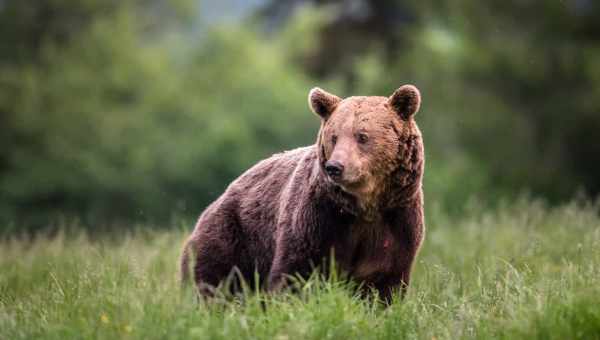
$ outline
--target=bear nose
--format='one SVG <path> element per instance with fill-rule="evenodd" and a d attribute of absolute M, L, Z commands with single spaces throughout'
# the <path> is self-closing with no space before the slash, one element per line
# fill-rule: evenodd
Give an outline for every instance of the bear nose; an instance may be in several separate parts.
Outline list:
<path fill-rule="evenodd" d="M 336 161 L 327 161 L 325 165 L 325 170 L 329 176 L 334 177 L 339 177 L 343 174 L 344 167 L 340 162 Z"/>

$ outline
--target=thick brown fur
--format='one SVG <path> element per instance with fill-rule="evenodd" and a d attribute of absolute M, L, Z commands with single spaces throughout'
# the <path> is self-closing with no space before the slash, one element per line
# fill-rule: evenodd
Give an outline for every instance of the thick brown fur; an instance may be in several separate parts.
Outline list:
<path fill-rule="evenodd" d="M 253 287 L 255 271 L 264 289 L 277 290 L 284 286 L 289 275 L 307 276 L 319 264 L 333 255 L 339 268 L 365 287 L 377 289 L 384 300 L 389 301 L 394 291 L 404 292 L 409 285 L 411 268 L 424 236 L 424 225 L 422 180 L 424 168 L 424 152 L 421 134 L 413 118 L 420 106 L 420 93 L 414 86 L 405 85 L 388 97 L 353 97 L 342 99 L 315 87 L 309 94 L 309 105 L 322 121 L 316 144 L 278 154 L 260 162 L 231 183 L 224 193 L 203 212 L 185 246 L 181 259 L 182 280 L 189 275 L 188 260 L 192 256 L 194 280 L 201 294 L 210 295 L 212 289 L 236 272 Z M 337 179 L 327 174 L 326 165 L 334 161 L 344 165 L 343 175 Z"/>

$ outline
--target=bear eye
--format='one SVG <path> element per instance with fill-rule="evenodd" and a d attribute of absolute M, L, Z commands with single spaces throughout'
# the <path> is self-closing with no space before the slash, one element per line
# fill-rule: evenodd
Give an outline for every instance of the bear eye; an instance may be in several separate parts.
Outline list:
<path fill-rule="evenodd" d="M 359 133 L 357 137 L 358 142 L 361 144 L 365 144 L 369 139 L 368 135 L 367 135 L 364 133 Z"/>
<path fill-rule="evenodd" d="M 335 145 L 337 141 L 337 137 L 338 136 L 334 135 L 331 137 L 331 141 L 333 145 Z"/>

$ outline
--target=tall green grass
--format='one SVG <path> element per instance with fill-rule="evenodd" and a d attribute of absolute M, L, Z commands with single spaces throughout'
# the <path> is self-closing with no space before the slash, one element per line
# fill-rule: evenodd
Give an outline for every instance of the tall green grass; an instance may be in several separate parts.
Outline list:
<path fill-rule="evenodd" d="M 341 281 L 312 279 L 303 284 L 300 293 L 268 297 L 261 293 L 248 292 L 243 300 L 219 301 L 209 304 L 197 303 L 191 291 L 181 291 L 177 279 L 177 261 L 181 245 L 189 230 L 165 231 L 139 230 L 92 237 L 83 232 L 64 231 L 52 236 L 38 236 L 33 239 L 5 238 L 0 244 L 0 339 L 132 338 L 145 339 L 181 338 L 218 339 L 264 338 L 285 339 L 392 339 L 405 338 L 434 339 L 479 338 L 600 339 L 600 219 L 597 205 L 573 204 L 551 209 L 538 202 L 523 200 L 490 211 L 471 209 L 461 218 L 451 218 L 433 208 L 429 210 L 428 229 L 425 243 L 415 267 L 409 294 L 387 309 L 359 298 Z"/>

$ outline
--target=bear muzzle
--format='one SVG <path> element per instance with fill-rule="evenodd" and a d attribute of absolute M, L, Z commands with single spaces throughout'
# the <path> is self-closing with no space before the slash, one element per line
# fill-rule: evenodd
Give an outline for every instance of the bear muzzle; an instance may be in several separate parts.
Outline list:
<path fill-rule="evenodd" d="M 343 175 L 344 169 L 344 165 L 338 161 L 332 160 L 325 162 L 325 170 L 327 174 L 333 181 L 337 182 L 341 180 Z"/>

